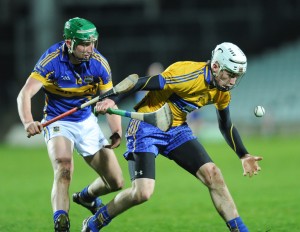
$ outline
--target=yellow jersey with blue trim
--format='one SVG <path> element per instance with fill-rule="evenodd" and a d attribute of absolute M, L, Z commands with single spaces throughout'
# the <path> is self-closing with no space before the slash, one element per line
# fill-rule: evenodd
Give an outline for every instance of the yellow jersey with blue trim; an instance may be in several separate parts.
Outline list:
<path fill-rule="evenodd" d="M 215 88 L 212 82 L 212 78 L 210 68 L 207 62 L 181 61 L 171 65 L 159 75 L 165 79 L 165 84 L 162 90 L 149 91 L 147 94 L 134 108 L 139 112 L 147 113 L 157 110 L 167 102 L 169 105 L 173 114 L 173 126 L 177 126 L 181 125 L 185 122 L 187 114 L 208 104 L 214 104 L 218 110 L 222 110 L 229 106 L 231 97 L 230 92 L 223 92 Z"/>
<path fill-rule="evenodd" d="M 101 90 L 106 90 L 111 89 L 113 85 L 111 77 L 111 70 L 107 59 L 95 49 L 89 61 L 84 61 L 77 65 L 72 64 L 70 60 L 66 44 L 62 41 L 50 47 L 41 57 L 35 66 L 30 76 L 30 77 L 38 80 L 42 82 L 45 95 L 44 118 L 45 120 L 49 120 L 75 107 L 77 107 L 91 99 L 96 94 Z M 82 121 L 90 115 L 92 111 L 90 106 L 82 109 L 62 119 L 66 121 Z"/>

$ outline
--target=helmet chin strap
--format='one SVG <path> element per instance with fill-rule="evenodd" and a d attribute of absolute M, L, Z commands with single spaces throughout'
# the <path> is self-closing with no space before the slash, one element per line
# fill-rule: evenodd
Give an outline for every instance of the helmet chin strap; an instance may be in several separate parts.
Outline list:
<path fill-rule="evenodd" d="M 223 92 L 226 92 L 232 89 L 234 86 L 231 87 L 227 86 L 222 86 L 217 83 L 216 78 L 216 77 L 220 75 L 221 70 L 222 71 L 221 67 L 218 71 L 218 73 L 212 72 L 212 77 L 213 75 L 212 81 L 213 79 L 213 85 L 219 90 Z M 225 83 L 222 79 L 218 79 L 222 82 Z"/>
<path fill-rule="evenodd" d="M 232 88 L 227 86 L 223 86 L 219 85 L 215 79 L 215 75 L 213 78 L 213 85 L 219 90 L 223 92 L 226 92 L 232 89 Z"/>
<path fill-rule="evenodd" d="M 84 62 L 82 61 L 84 60 L 77 58 L 79 57 L 76 57 L 74 53 L 69 53 L 75 61 L 79 62 L 80 63 Z"/>
<path fill-rule="evenodd" d="M 81 58 L 77 57 L 74 53 L 74 52 L 73 50 L 71 54 L 69 49 L 69 55 L 71 55 L 74 60 L 80 63 L 84 62 L 88 62 L 90 59 L 92 55 L 92 54 L 87 58 Z"/>
<path fill-rule="evenodd" d="M 70 47 L 68 49 L 69 54 L 72 55 L 73 58 L 77 61 L 81 63 L 81 62 L 85 62 L 89 61 L 92 56 L 92 55 L 94 51 L 91 52 L 88 58 L 80 58 L 75 55 L 74 52 L 76 44 L 76 42 L 73 38 L 71 41 Z M 85 53 L 84 51 L 83 53 Z"/>
<path fill-rule="evenodd" d="M 71 53 L 72 57 L 77 61 L 81 63 L 84 62 L 88 62 L 90 59 L 92 55 L 92 54 L 87 58 L 79 58 L 73 53 L 75 52 Z"/>

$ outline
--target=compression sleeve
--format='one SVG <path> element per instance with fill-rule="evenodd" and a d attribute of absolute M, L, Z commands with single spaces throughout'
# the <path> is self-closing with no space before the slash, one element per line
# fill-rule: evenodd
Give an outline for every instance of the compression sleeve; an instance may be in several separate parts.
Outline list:
<path fill-rule="evenodd" d="M 129 96 L 138 91 L 143 90 L 147 91 L 156 90 L 162 90 L 164 87 L 166 83 L 166 80 L 160 75 L 153 75 L 155 76 L 151 76 L 139 77 L 139 78 L 135 86 L 130 90 L 128 92 L 117 94 L 108 98 L 112 99 L 116 104 L 119 102 L 123 99 Z"/>
<path fill-rule="evenodd" d="M 235 152 L 238 156 L 240 158 L 242 158 L 245 154 L 249 154 L 248 153 L 237 130 L 234 126 L 231 121 L 229 109 L 229 107 L 228 107 L 223 110 L 217 110 L 219 128 L 222 134 L 226 141 L 229 145 Z"/>

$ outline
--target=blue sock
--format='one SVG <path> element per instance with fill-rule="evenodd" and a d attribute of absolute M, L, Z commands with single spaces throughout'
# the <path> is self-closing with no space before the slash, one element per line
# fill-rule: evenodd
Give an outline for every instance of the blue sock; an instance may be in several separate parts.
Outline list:
<path fill-rule="evenodd" d="M 85 187 L 80 193 L 80 196 L 83 200 L 87 202 L 91 202 L 95 200 L 97 198 L 95 197 L 91 197 L 88 192 L 88 187 L 90 186 Z"/>
<path fill-rule="evenodd" d="M 235 218 L 231 220 L 226 223 L 228 227 L 230 230 L 238 228 L 240 232 L 249 232 L 248 228 L 246 226 L 243 222 L 241 218 L 240 217 L 236 217 L 238 218 Z"/>
<path fill-rule="evenodd" d="M 107 211 L 107 206 L 103 206 L 105 207 L 100 208 L 93 217 L 89 220 L 88 224 L 89 228 L 93 231 L 97 231 L 108 224 L 109 224 L 112 219 L 109 215 Z"/>
<path fill-rule="evenodd" d="M 58 217 L 62 214 L 66 214 L 68 217 L 68 213 L 66 211 L 62 210 L 56 210 L 58 211 L 54 212 L 53 217 L 54 223 L 56 221 Z"/>

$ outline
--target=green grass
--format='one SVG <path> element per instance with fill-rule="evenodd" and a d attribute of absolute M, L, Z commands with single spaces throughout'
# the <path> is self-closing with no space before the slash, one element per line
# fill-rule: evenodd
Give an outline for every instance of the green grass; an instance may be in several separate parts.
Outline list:
<path fill-rule="evenodd" d="M 300 172 L 300 153 L 299 138 L 288 138 L 250 139 L 243 141 L 254 155 L 260 155 L 265 158 L 261 162 L 262 172 L 253 178 L 242 177 L 242 168 L 240 162 L 230 149 L 225 143 L 211 143 L 205 142 L 204 144 L 214 161 L 221 169 L 227 184 L 235 200 L 240 214 L 250 230 L 263 232 L 268 231 L 300 231 L 299 217 L 300 213 L 300 184 L 299 180 Z M 157 159 L 157 172 L 156 191 L 149 202 L 131 209 L 118 217 L 107 227 L 103 231 L 153 232 L 170 231 L 182 232 L 207 231 L 227 231 L 224 223 L 215 210 L 205 187 L 197 180 L 171 162 L 159 155 Z M 52 170 L 45 147 L 39 148 L 13 147 L 5 145 L 0 145 L 0 168 L 1 172 L 0 179 L 1 186 L 0 191 L 0 231 L 11 232 L 35 232 L 53 231 L 52 213 L 50 201 L 50 195 L 53 175 Z M 75 153 L 75 169 L 72 183 L 70 189 L 70 194 L 81 189 L 93 180 L 97 175 L 85 164 L 81 157 Z M 75 204 L 71 203 L 70 217 L 71 221 L 71 231 L 80 231 L 82 220 L 89 215 L 88 211 Z M 126 161 L 122 158 L 123 147 L 116 150 L 126 181 L 126 187 L 130 186 Z M 103 197 L 106 203 L 117 193 L 112 193 Z"/>

